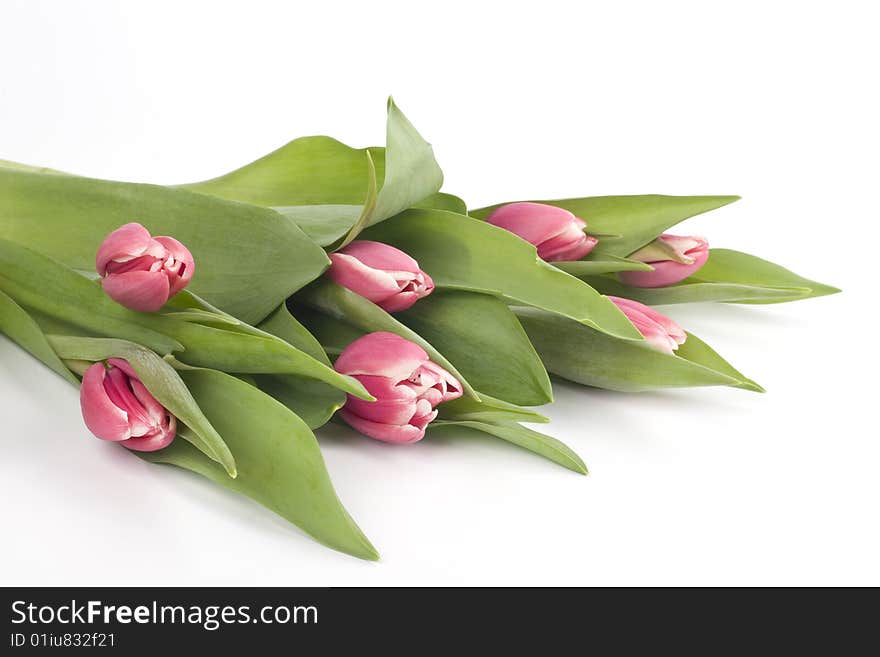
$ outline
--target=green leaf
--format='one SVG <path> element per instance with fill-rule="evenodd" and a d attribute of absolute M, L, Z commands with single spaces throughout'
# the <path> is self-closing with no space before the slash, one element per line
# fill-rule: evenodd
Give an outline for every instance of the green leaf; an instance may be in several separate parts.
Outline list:
<path fill-rule="evenodd" d="M 182 190 L 157 186 L 106 181 L 72 176 L 50 175 L 0 168 L 0 234 L 59 260 L 74 269 L 93 270 L 97 249 L 106 235 L 123 224 L 134 221 L 141 223 L 154 235 L 171 235 L 186 245 L 194 255 L 196 270 L 190 288 L 217 306 L 246 322 L 258 322 L 294 292 L 321 274 L 329 264 L 328 258 L 295 224 L 269 209 L 229 202 Z M 245 257 L 256 252 L 260 257 Z"/>
<path fill-rule="evenodd" d="M 564 261 L 551 263 L 556 267 L 574 276 L 581 277 L 623 271 L 652 271 L 652 266 L 636 260 L 606 254 L 594 259 L 586 259 L 578 261 Z"/>
<path fill-rule="evenodd" d="M 424 209 L 443 210 L 453 212 L 458 214 L 467 215 L 467 205 L 462 199 L 454 195 L 442 192 L 438 192 L 411 206 L 417 209 Z"/>
<path fill-rule="evenodd" d="M 587 474 L 588 470 L 581 458 L 572 450 L 559 440 L 514 423 L 493 423 L 473 421 L 452 421 L 436 420 L 429 425 L 429 430 L 432 434 L 447 428 L 455 428 L 456 432 L 460 434 L 462 428 L 474 430 L 494 436 L 533 452 L 580 474 Z"/>
<path fill-rule="evenodd" d="M 318 380 L 365 399 L 373 399 L 357 380 L 338 373 L 327 365 L 284 341 L 268 334 L 258 335 L 194 324 L 179 323 L 166 326 L 166 331 L 181 342 L 186 348 L 178 356 L 179 360 L 190 365 L 215 369 L 227 372 L 261 374 L 293 374 Z"/>
<path fill-rule="evenodd" d="M 529 308 L 515 308 L 516 313 L 547 368 L 552 373 L 580 384 L 626 392 L 635 392 L 667 387 L 715 386 L 723 385 L 743 388 L 761 392 L 762 388 L 741 374 L 704 343 L 691 334 L 674 356 L 658 351 L 643 343 L 618 340 L 556 315 Z"/>
<path fill-rule="evenodd" d="M 345 236 L 357 222 L 363 211 L 363 206 L 352 205 L 328 204 L 326 205 L 313 205 L 273 207 L 276 211 L 297 224 L 305 232 L 307 236 L 317 244 L 324 247 L 329 247 Z"/>
<path fill-rule="evenodd" d="M 79 381 L 64 364 L 52 348 L 40 327 L 33 318 L 12 299 L 0 290 L 0 332 L 4 333 L 13 341 L 47 366 L 71 383 L 78 386 Z"/>
<path fill-rule="evenodd" d="M 677 284 L 662 288 L 636 288 L 628 286 L 611 277 L 590 277 L 585 280 L 603 293 L 630 298 L 653 305 L 712 301 L 751 304 L 766 304 L 792 301 L 838 293 L 839 289 L 804 278 L 776 264 L 748 254 L 728 249 L 711 249 L 709 258 L 705 265 L 693 275 Z"/>
<path fill-rule="evenodd" d="M 368 150 L 366 155 L 368 162 L 368 182 L 365 200 L 357 219 L 342 240 L 337 244 L 333 250 L 337 250 L 342 248 L 354 241 L 360 232 L 371 223 L 375 216 L 379 202 L 379 197 L 377 177 L 375 167 L 370 154 Z"/>
<path fill-rule="evenodd" d="M 329 367 L 333 366 L 326 353 L 316 338 L 295 318 L 291 314 L 286 305 L 283 304 L 260 324 L 258 328 L 285 341 Z"/>
<path fill-rule="evenodd" d="M 355 149 L 327 136 L 311 136 L 296 139 L 267 155 L 232 172 L 210 180 L 179 186 L 194 192 L 266 207 L 287 206 L 317 206 L 330 204 L 358 206 L 363 204 L 368 177 L 367 151 L 369 150 L 378 178 L 383 179 L 385 174 L 385 148 Z"/>
<path fill-rule="evenodd" d="M 739 196 L 689 196 L 633 195 L 629 196 L 608 196 L 534 201 L 564 208 L 587 222 L 587 232 L 591 234 L 608 234 L 621 236 L 601 238 L 595 249 L 587 256 L 587 260 L 604 260 L 605 255 L 627 256 L 654 239 L 670 227 L 688 218 L 723 206 L 738 200 Z M 493 210 L 503 204 L 471 211 L 471 216 L 483 219 Z"/>
<path fill-rule="evenodd" d="M 490 396 L 480 391 L 478 401 L 470 397 L 464 396 L 452 401 L 446 402 L 437 407 L 439 419 L 452 420 L 470 420 L 493 423 L 510 422 L 549 423 L 549 418 L 531 409 L 516 405 Z"/>
<path fill-rule="evenodd" d="M 25 171 L 35 173 L 58 175 L 71 175 L 64 172 L 49 168 L 36 166 L 0 159 L 0 167 L 9 169 Z"/>
<path fill-rule="evenodd" d="M 313 378 L 365 399 L 373 399 L 357 380 L 337 373 L 327 364 L 297 349 L 285 341 L 221 313 L 212 318 L 211 306 L 186 295 L 173 301 L 168 315 L 131 311 L 112 301 L 102 290 L 98 282 L 90 280 L 50 258 L 17 244 L 0 239 L 0 288 L 24 307 L 84 328 L 96 335 L 121 338 L 146 346 L 162 355 L 174 353 L 185 364 L 238 373 L 259 373 L 292 374 Z"/>
<path fill-rule="evenodd" d="M 436 349 L 419 335 L 397 320 L 374 303 L 327 279 L 321 279 L 299 293 L 293 300 L 294 305 L 305 304 L 334 320 L 330 325 L 344 322 L 365 333 L 380 331 L 386 331 L 394 333 L 421 346 L 428 354 L 431 360 L 443 367 L 459 380 L 466 394 L 480 399 L 463 375 Z M 331 328 L 330 332 L 325 332 L 328 322 L 311 323 L 304 317 L 300 317 L 310 331 L 314 334 L 329 353 L 333 352 L 335 347 L 344 349 L 346 345 L 334 345 L 331 343 L 340 336 L 338 328 Z"/>
<path fill-rule="evenodd" d="M 253 375 L 254 383 L 264 392 L 283 404 L 296 414 L 312 429 L 316 429 L 327 423 L 336 411 L 344 405 L 347 396 L 342 391 L 316 380 L 290 375 Z"/>
<path fill-rule="evenodd" d="M 364 232 L 364 238 L 387 243 L 402 249 L 418 261 L 422 269 L 430 274 L 438 288 L 466 290 L 494 295 L 512 303 L 530 305 L 557 313 L 621 338 L 641 340 L 641 336 L 616 306 L 583 282 L 539 259 L 535 247 L 509 232 L 478 220 L 445 211 L 409 210 Z"/>
<path fill-rule="evenodd" d="M 347 234 L 347 241 L 354 239 L 362 228 L 379 222 L 435 194 L 442 184 L 443 177 L 432 150 L 390 98 L 386 131 L 386 148 L 354 149 L 328 137 L 309 137 L 298 139 L 246 166 L 218 178 L 182 186 L 186 189 L 223 198 L 276 208 L 283 215 L 294 220 L 321 246 L 330 246 Z M 382 179 L 381 189 L 375 195 L 375 182 Z"/>
<path fill-rule="evenodd" d="M 295 318 L 303 324 L 317 339 L 327 354 L 335 360 L 347 346 L 371 330 L 364 328 L 359 328 L 333 315 L 311 307 L 305 303 L 298 296 L 289 300 L 289 306 L 295 314 Z M 365 320 L 362 325 L 367 325 Z"/>
<path fill-rule="evenodd" d="M 226 443 L 205 416 L 176 370 L 168 363 L 152 351 L 134 343 L 118 339 L 96 338 L 50 335 L 49 342 L 61 358 L 88 361 L 103 361 L 109 358 L 125 359 L 132 367 L 143 384 L 158 401 L 180 421 L 190 428 L 192 432 L 177 432 L 213 461 L 221 464 L 229 477 L 236 478 L 236 460 Z"/>
<path fill-rule="evenodd" d="M 513 312 L 498 297 L 470 292 L 453 290 L 438 291 L 420 300 L 408 310 L 395 314 L 396 318 L 428 341 L 458 369 L 477 390 L 518 405 L 536 406 L 551 402 L 553 398 L 549 378 L 544 367 Z"/>
<path fill-rule="evenodd" d="M 167 449 L 138 455 L 150 462 L 173 464 L 200 474 L 225 487 L 250 497 L 299 527 L 325 545 L 363 559 L 376 560 L 379 555 L 341 504 L 333 488 L 316 440 L 304 422 L 281 404 L 251 385 L 223 373 L 211 370 L 181 371 L 181 376 L 207 417 L 224 437 L 236 456 L 238 476 L 235 480 L 227 478 L 221 469 L 182 441 L 174 441 Z"/>
<path fill-rule="evenodd" d="M 723 358 L 708 345 L 691 333 L 687 333 L 688 337 L 684 344 L 680 345 L 676 353 L 676 357 L 726 375 L 731 378 L 740 381 L 735 387 L 761 393 L 766 390 L 756 382 L 746 377 Z"/>
<path fill-rule="evenodd" d="M 384 180 L 373 216 L 366 225 L 371 225 L 397 214 L 438 191 L 442 185 L 443 175 L 435 160 L 431 146 L 422 138 L 404 115 L 389 97 L 388 108 L 386 164 Z"/>

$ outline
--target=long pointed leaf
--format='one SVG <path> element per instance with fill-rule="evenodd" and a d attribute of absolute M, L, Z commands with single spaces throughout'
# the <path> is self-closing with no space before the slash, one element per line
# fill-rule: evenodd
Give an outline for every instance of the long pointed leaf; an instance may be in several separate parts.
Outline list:
<path fill-rule="evenodd" d="M 575 472 L 582 474 L 588 474 L 587 468 L 582 460 L 574 451 L 559 440 L 513 423 L 494 423 L 463 420 L 457 421 L 435 420 L 429 427 L 429 431 L 433 433 L 449 428 L 455 428 L 458 433 L 463 429 L 470 429 L 497 437 L 542 456 Z"/>
<path fill-rule="evenodd" d="M 225 439 L 236 456 L 239 476 L 231 480 L 211 461 L 182 441 L 176 441 L 166 449 L 138 455 L 152 462 L 173 464 L 200 474 L 225 487 L 250 497 L 299 527 L 325 545 L 363 559 L 375 560 L 379 555 L 341 504 L 333 488 L 317 443 L 311 431 L 295 414 L 256 388 L 231 376 L 212 370 L 190 370 L 179 373 L 205 414 Z"/>

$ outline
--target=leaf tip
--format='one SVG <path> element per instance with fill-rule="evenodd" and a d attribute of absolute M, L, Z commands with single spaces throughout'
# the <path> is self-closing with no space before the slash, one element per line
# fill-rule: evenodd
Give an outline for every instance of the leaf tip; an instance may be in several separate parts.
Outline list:
<path fill-rule="evenodd" d="M 766 389 L 756 382 L 750 379 L 746 379 L 740 383 L 742 384 L 736 386 L 742 389 L 751 391 L 759 393 L 765 393 Z"/>

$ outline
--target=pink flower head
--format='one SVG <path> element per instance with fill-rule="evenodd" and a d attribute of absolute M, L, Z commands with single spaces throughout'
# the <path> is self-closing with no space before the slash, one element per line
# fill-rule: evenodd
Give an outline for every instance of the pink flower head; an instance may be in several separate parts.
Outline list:
<path fill-rule="evenodd" d="M 430 361 L 427 353 L 419 346 L 395 334 L 387 332 L 374 332 L 366 335 L 351 343 L 336 360 L 335 368 L 338 372 L 352 376 L 360 381 L 377 400 L 370 402 L 350 396 L 340 414 L 349 425 L 371 438 L 392 443 L 413 443 L 424 437 L 426 427 L 437 415 L 435 408 L 438 404 L 460 397 L 463 391 L 460 382 L 442 367 Z"/>
<path fill-rule="evenodd" d="M 416 260 L 397 248 L 383 243 L 359 239 L 337 252 L 330 254 L 331 264 L 328 274 L 332 280 L 375 303 L 388 312 L 402 311 L 413 305 L 417 300 L 430 294 L 434 288 L 434 282 L 428 274 L 420 269 Z"/>
<path fill-rule="evenodd" d="M 682 344 L 686 341 L 687 335 L 683 329 L 675 322 L 646 305 L 635 301 L 618 297 L 611 296 L 607 297 L 621 310 L 639 331 L 649 345 L 657 350 L 671 354 Z"/>
<path fill-rule="evenodd" d="M 550 205 L 528 202 L 518 202 L 505 205 L 496 209 L 486 218 L 487 222 L 514 233 L 537 247 L 539 257 L 546 261 L 572 261 L 579 260 L 592 251 L 598 242 L 596 238 L 585 233 L 586 222 L 565 209 Z"/>
<path fill-rule="evenodd" d="M 128 223 L 110 233 L 101 244 L 96 257 L 96 270 L 102 277 L 102 286 L 106 293 L 117 302 L 130 309 L 143 312 L 152 312 L 158 310 L 173 296 L 185 288 L 194 274 L 194 259 L 189 250 L 174 238 L 165 236 L 152 237 L 145 227 L 137 223 Z"/>
<path fill-rule="evenodd" d="M 176 418 L 167 411 L 144 386 L 126 360 L 111 358 L 105 363 L 95 362 L 84 373 L 80 393 L 81 410 L 86 425 L 95 436 L 103 440 L 120 442 L 129 449 L 146 452 L 159 450 L 170 444 L 176 435 Z"/>
<path fill-rule="evenodd" d="M 676 283 L 690 276 L 702 267 L 709 257 L 709 248 L 708 241 L 702 237 L 662 234 L 657 239 L 661 241 L 665 247 L 671 247 L 674 253 L 672 257 L 664 254 L 653 242 L 632 254 L 628 257 L 649 264 L 653 267 L 653 271 L 636 271 L 620 272 L 619 277 L 622 282 L 633 287 L 648 288 L 665 287 Z"/>

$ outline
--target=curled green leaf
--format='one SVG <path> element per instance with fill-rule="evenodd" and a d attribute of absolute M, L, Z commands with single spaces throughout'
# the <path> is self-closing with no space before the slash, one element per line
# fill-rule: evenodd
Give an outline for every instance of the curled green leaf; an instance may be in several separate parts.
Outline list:
<path fill-rule="evenodd" d="M 137 455 L 151 462 L 172 464 L 195 472 L 227 488 L 250 497 L 299 527 L 325 545 L 362 559 L 378 560 L 378 553 L 339 501 L 328 474 L 315 437 L 303 421 L 281 404 L 251 385 L 234 377 L 213 370 L 194 369 L 179 372 L 182 378 L 205 414 L 225 439 L 236 456 L 239 477 L 231 479 L 214 463 L 182 441 L 176 441 L 163 450 Z"/>

